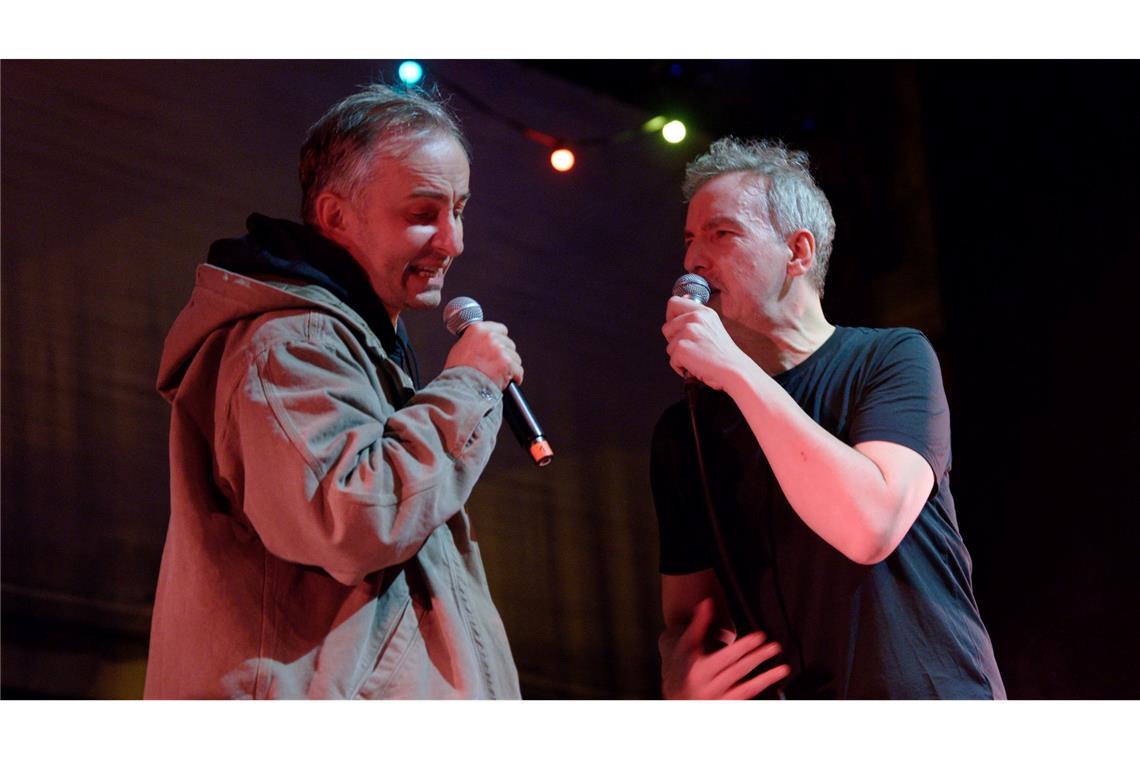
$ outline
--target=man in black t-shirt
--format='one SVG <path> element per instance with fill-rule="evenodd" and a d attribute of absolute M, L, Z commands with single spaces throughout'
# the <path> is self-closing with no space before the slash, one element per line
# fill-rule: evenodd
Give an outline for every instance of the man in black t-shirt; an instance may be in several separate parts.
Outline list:
<path fill-rule="evenodd" d="M 685 270 L 706 277 L 713 292 L 707 306 L 677 297 L 670 299 L 663 331 L 672 368 L 704 384 L 696 395 L 696 413 L 711 502 L 706 506 L 688 410 L 683 402 L 666 410 L 654 434 L 651 475 L 661 537 L 662 600 L 666 629 L 661 637 L 663 694 L 671 698 L 748 698 L 763 692 L 810 698 L 1005 698 L 1004 687 L 973 596 L 970 559 L 960 536 L 949 485 L 950 449 L 949 416 L 936 355 L 919 331 L 837 327 L 827 323 L 820 302 L 835 227 L 829 203 L 810 175 L 806 155 L 775 143 L 725 139 L 688 165 L 684 190 L 689 203 L 685 232 Z"/>

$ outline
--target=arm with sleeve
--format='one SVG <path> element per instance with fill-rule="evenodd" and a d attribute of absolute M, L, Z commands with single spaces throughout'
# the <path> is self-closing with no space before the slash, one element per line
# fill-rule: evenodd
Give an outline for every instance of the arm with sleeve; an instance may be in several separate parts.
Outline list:
<path fill-rule="evenodd" d="M 928 499 L 935 481 L 931 463 L 913 448 L 920 443 L 892 432 L 924 427 L 933 399 L 929 391 L 935 382 L 942 408 L 945 404 L 936 362 L 925 361 L 911 341 L 903 340 L 874 368 L 856 408 L 855 436 L 850 446 L 816 423 L 779 384 L 754 364 L 737 369 L 725 386 L 749 424 L 792 508 L 815 533 L 854 562 L 871 565 L 885 558 L 898 546 Z M 913 334 L 932 358 L 933 352 L 919 333 Z M 907 389 L 918 382 L 918 392 L 911 394 Z M 907 405 L 912 396 L 923 401 Z"/>
<path fill-rule="evenodd" d="M 225 429 L 240 490 L 239 498 L 244 514 L 269 551 L 287 561 L 321 567 L 343 584 L 356 584 L 367 574 L 409 560 L 432 532 L 460 511 L 491 454 L 501 417 L 501 393 L 483 373 L 469 367 L 448 368 L 414 395 L 404 406 L 396 411 L 352 350 L 335 338 L 324 340 L 278 342 L 261 349 L 253 356 L 243 382 L 229 400 Z"/>

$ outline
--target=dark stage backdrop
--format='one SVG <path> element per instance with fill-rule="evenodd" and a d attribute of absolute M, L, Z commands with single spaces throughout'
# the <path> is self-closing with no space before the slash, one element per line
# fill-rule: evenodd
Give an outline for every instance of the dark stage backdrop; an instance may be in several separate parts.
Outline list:
<path fill-rule="evenodd" d="M 1036 63 L 1019 70 L 940 65 L 782 63 L 783 90 L 828 103 L 824 125 L 774 131 L 810 152 L 838 217 L 838 238 L 824 307 L 835 323 L 918 326 L 931 337 L 943 361 L 954 418 L 955 489 L 964 535 L 974 553 L 978 595 L 1012 697 L 1136 697 L 1138 669 L 1133 659 L 1137 501 L 1129 481 L 1136 450 L 1134 315 L 1128 277 L 1136 271 L 1134 104 L 1100 99 Z M 152 391 L 164 334 L 190 293 L 194 269 L 213 239 L 240 234 L 249 211 L 297 219 L 296 156 L 305 131 L 327 106 L 369 80 L 393 81 L 394 62 L 4 61 L 2 113 L 2 686 L 7 697 L 136 697 L 141 695 L 150 609 L 167 518 L 167 405 Z M 698 133 L 674 148 L 653 137 L 581 149 L 571 174 L 551 171 L 544 150 L 457 94 L 453 99 L 475 151 L 465 253 L 450 273 L 444 298 L 469 294 L 512 330 L 527 368 L 526 394 L 557 450 L 554 464 L 536 471 L 505 432 L 469 507 L 527 697 L 649 698 L 657 695 L 659 609 L 656 533 L 648 483 L 648 442 L 659 411 L 680 397 L 680 384 L 666 365 L 659 328 L 670 284 L 681 271 L 682 167 L 716 135 Z M 531 65 L 493 60 L 427 62 L 428 74 L 458 85 L 495 110 L 544 132 L 583 138 L 635 127 L 655 114 Z M 451 342 L 434 311 L 407 320 L 425 373 L 438 372 Z M 779 103 L 761 120 L 741 109 L 738 125 L 716 130 L 768 134 Z M 1097 104 L 1115 119 L 1111 129 L 1091 131 L 1086 110 Z M 1135 69 L 1102 69 L 1095 76 L 1135 81 Z"/>

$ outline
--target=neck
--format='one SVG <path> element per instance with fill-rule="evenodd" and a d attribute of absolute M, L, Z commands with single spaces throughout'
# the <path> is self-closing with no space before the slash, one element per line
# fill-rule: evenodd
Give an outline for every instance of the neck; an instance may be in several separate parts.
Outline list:
<path fill-rule="evenodd" d="M 796 300 L 786 300 L 779 303 L 775 314 L 759 316 L 751 326 L 727 321 L 726 327 L 734 342 L 771 377 L 798 365 L 809 357 L 831 336 L 835 329 L 826 319 L 817 294 L 813 291 L 809 297 Z"/>

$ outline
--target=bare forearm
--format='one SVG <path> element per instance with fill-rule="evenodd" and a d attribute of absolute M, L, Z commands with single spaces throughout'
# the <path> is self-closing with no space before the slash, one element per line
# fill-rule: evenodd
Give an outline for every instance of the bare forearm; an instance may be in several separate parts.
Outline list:
<path fill-rule="evenodd" d="M 792 508 L 814 532 L 853 561 L 867 563 L 879 560 L 892 532 L 892 520 L 899 510 L 888 484 L 875 462 L 829 433 L 804 412 L 780 385 L 750 360 L 745 360 L 727 376 L 725 386 L 750 426 Z"/>
<path fill-rule="evenodd" d="M 733 398 L 749 424 L 791 506 L 814 532 L 853 561 L 868 564 L 882 560 L 898 545 L 921 510 L 934 482 L 932 468 L 922 456 L 904 445 L 887 440 L 871 440 L 848 446 L 824 429 L 800 408 L 796 401 L 730 338 L 715 311 L 677 297 L 669 300 L 663 331 L 672 368 L 680 374 L 696 377 L 713 389 L 723 389 Z"/>

